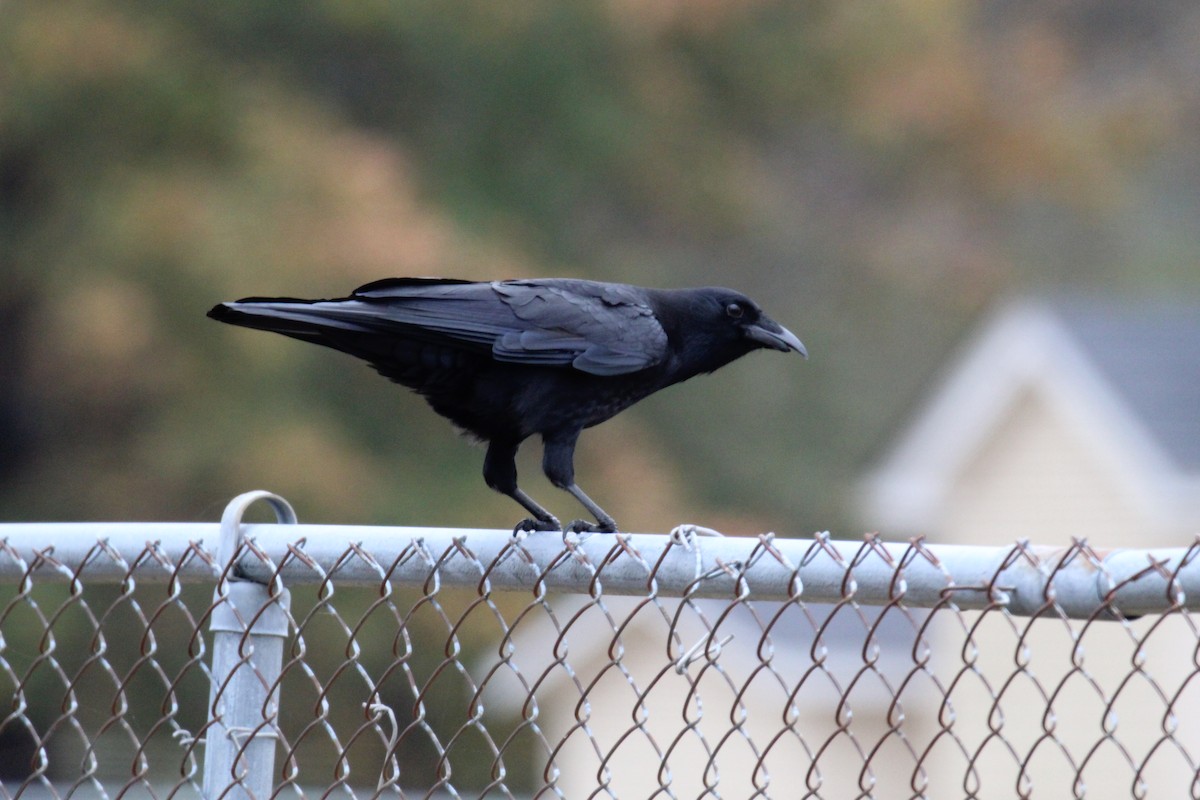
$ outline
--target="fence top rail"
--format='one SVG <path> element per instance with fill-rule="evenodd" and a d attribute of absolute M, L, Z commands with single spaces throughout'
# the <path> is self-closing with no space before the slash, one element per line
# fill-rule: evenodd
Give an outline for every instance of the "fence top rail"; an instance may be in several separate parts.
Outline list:
<path fill-rule="evenodd" d="M 1095 550 L 1079 540 L 1066 547 L 1041 547 L 1022 542 L 1000 547 L 884 541 L 870 535 L 862 541 L 837 541 L 822 533 L 810 538 L 702 536 L 686 525 L 669 534 L 596 534 L 580 540 L 557 533 L 535 533 L 518 539 L 505 530 L 258 523 L 239 524 L 237 548 L 227 551 L 221 547 L 222 523 L 0 523 L 0 583 L 30 580 L 71 582 L 174 581 L 212 583 L 230 577 L 295 586 L 330 581 L 341 585 L 458 586 L 481 591 L 570 592 L 669 597 L 714 597 L 816 603 L 902 604 L 916 609 L 950 605 L 963 609 L 1004 608 L 1017 615 L 1053 614 L 1075 618 L 1126 616 L 1200 608 L 1200 542 L 1181 548 Z"/>

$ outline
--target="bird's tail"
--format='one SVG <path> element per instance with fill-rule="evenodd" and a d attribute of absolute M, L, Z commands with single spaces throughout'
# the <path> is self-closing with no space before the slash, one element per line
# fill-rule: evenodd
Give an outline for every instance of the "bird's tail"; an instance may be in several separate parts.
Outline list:
<path fill-rule="evenodd" d="M 438 363 L 464 350 L 486 350 L 489 344 L 449 338 L 442 331 L 421 326 L 397 317 L 401 312 L 384 313 L 379 300 L 368 296 L 331 300 L 311 300 L 288 298 L 250 298 L 217 304 L 208 313 L 209 318 L 243 327 L 268 331 L 331 348 L 367 361 L 388 378 L 420 391 L 432 356 Z"/>
<path fill-rule="evenodd" d="M 388 357 L 386 339 L 378 335 L 381 331 L 381 322 L 377 315 L 372 314 L 366 304 L 353 299 L 318 301 L 287 298 L 247 298 L 242 300 L 218 304 L 207 313 L 210 318 L 223 322 L 249 328 L 274 332 L 293 338 L 324 346 L 376 363 Z"/>
<path fill-rule="evenodd" d="M 218 321 L 254 329 L 270 331 L 310 341 L 319 341 L 322 336 L 333 331 L 367 332 L 369 328 L 360 321 L 356 321 L 353 312 L 347 307 L 347 301 L 317 301 L 286 298 L 246 298 L 238 301 L 219 303 L 208 312 L 209 317 Z"/>

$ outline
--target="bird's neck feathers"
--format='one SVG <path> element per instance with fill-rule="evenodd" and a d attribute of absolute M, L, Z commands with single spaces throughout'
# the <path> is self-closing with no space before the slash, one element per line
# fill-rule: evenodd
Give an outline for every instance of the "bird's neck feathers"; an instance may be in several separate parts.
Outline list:
<path fill-rule="evenodd" d="M 679 360 L 687 377 L 711 373 L 757 348 L 743 338 L 731 338 L 727 335 L 701 336 L 692 335 L 686 338 L 679 353 Z"/>
<path fill-rule="evenodd" d="M 713 372 L 755 349 L 756 345 L 745 337 L 723 317 L 720 307 L 705 290 L 693 289 L 661 290 L 666 295 L 665 302 L 654 302 L 656 316 L 667 334 L 669 345 L 677 371 L 674 383 L 702 374 Z"/>

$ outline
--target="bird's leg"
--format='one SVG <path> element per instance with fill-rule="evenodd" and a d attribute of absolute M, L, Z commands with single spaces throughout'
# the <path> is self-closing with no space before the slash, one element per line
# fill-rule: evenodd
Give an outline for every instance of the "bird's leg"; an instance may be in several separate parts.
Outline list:
<path fill-rule="evenodd" d="M 523 506 L 533 517 L 522 520 L 514 527 L 514 531 L 558 531 L 562 530 L 561 522 L 522 490 L 515 487 L 513 491 L 509 496 Z"/>
<path fill-rule="evenodd" d="M 519 443 L 494 440 L 489 445 L 485 456 L 483 472 L 486 483 L 492 489 L 508 496 L 520 504 L 532 517 L 521 521 L 514 528 L 514 533 L 518 531 L 554 531 L 563 530 L 560 521 L 518 487 L 515 458 Z"/>
<path fill-rule="evenodd" d="M 576 532 L 589 532 L 614 533 L 618 531 L 616 521 L 584 493 L 577 484 L 571 483 L 564 488 L 576 498 L 596 519 L 597 523 L 591 523 L 584 520 L 575 520 L 568 526 L 568 530 Z"/>
<path fill-rule="evenodd" d="M 576 520 L 569 524 L 566 530 L 577 532 L 593 532 L 614 533 L 618 531 L 615 520 L 586 495 L 574 481 L 573 454 L 579 431 L 574 431 L 567 434 L 544 438 L 543 470 L 549 480 L 557 487 L 565 490 L 578 500 L 596 519 L 595 524 L 584 520 Z"/>

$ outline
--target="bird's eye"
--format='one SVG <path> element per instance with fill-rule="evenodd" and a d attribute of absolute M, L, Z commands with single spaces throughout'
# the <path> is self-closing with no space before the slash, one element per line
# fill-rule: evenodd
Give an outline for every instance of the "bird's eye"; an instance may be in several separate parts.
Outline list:
<path fill-rule="evenodd" d="M 744 315 L 745 311 L 744 307 L 739 302 L 730 302 L 725 308 L 726 315 L 733 319 L 739 319 Z"/>

